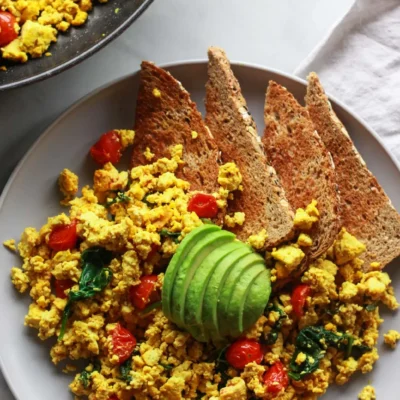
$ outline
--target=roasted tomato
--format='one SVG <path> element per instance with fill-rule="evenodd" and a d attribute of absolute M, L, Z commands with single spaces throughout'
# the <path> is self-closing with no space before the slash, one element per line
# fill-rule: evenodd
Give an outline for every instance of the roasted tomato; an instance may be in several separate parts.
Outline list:
<path fill-rule="evenodd" d="M 16 20 L 14 16 L 10 13 L 5 11 L 0 11 L 0 47 L 3 47 L 7 45 L 19 36 L 15 28 Z"/>
<path fill-rule="evenodd" d="M 130 296 L 132 304 L 138 309 L 143 310 L 147 305 L 159 300 L 160 298 L 159 292 L 156 288 L 157 279 L 157 275 L 149 275 L 140 277 L 141 283 L 138 285 L 132 286 L 130 289 Z"/>
<path fill-rule="evenodd" d="M 99 164 L 103 165 L 109 162 L 114 164 L 118 163 L 121 157 L 122 153 L 122 146 L 119 135 L 114 131 L 109 131 L 101 136 L 98 142 L 93 145 L 90 150 L 90 153 L 93 159 Z"/>
<path fill-rule="evenodd" d="M 196 193 L 190 200 L 188 206 L 188 211 L 194 212 L 201 218 L 213 218 L 217 216 L 218 212 L 218 208 L 216 200 L 214 196 L 202 193 Z"/>
<path fill-rule="evenodd" d="M 119 363 L 122 363 L 128 359 L 131 355 L 137 343 L 136 339 L 128 330 L 124 328 L 118 323 L 114 330 L 112 332 L 112 350 L 114 354 L 118 356 L 119 360 Z"/>
<path fill-rule="evenodd" d="M 311 287 L 305 284 L 300 284 L 294 288 L 292 293 L 291 300 L 292 305 L 294 313 L 299 317 L 303 316 L 304 312 L 304 306 L 307 298 L 311 293 Z"/>
<path fill-rule="evenodd" d="M 65 290 L 70 289 L 73 285 L 74 287 L 75 282 L 69 279 L 56 279 L 55 282 L 55 288 L 56 296 L 63 299 L 67 298 L 67 295 L 65 294 Z"/>
<path fill-rule="evenodd" d="M 230 345 L 226 353 L 226 358 L 229 364 L 233 367 L 237 369 L 243 369 L 248 363 L 253 362 L 260 364 L 263 358 L 263 355 L 260 344 L 257 341 L 248 339 L 239 339 Z"/>
<path fill-rule="evenodd" d="M 77 241 L 78 239 L 76 225 L 76 220 L 67 225 L 58 225 L 54 226 L 49 236 L 48 245 L 52 250 L 57 251 L 61 251 L 70 250 L 76 247 Z"/>
<path fill-rule="evenodd" d="M 263 377 L 264 383 L 266 387 L 266 391 L 269 393 L 276 394 L 278 393 L 287 387 L 289 383 L 289 378 L 285 368 L 281 362 L 278 361 L 270 367 Z"/>

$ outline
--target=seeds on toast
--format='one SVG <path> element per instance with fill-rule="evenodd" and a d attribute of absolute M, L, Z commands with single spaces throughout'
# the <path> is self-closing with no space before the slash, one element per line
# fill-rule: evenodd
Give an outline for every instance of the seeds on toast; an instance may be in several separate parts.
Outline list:
<path fill-rule="evenodd" d="M 306 250 L 309 258 L 314 259 L 324 253 L 332 244 L 340 228 L 338 220 L 338 194 L 336 189 L 334 168 L 332 160 L 322 141 L 316 132 L 306 109 L 302 107 L 286 89 L 275 82 L 271 81 L 267 91 L 264 115 L 266 128 L 262 140 L 267 156 L 278 175 L 290 204 L 295 209 L 303 209 L 315 199 L 317 203 L 320 215 L 318 221 L 309 232 L 313 242 Z"/>
<path fill-rule="evenodd" d="M 238 166 L 243 177 L 243 191 L 234 193 L 234 199 L 229 203 L 228 211 L 231 215 L 240 212 L 245 212 L 245 220 L 243 224 L 235 226 L 232 230 L 237 234 L 239 239 L 246 241 L 251 235 L 267 230 L 267 238 L 263 247 L 271 247 L 286 239 L 293 229 L 293 214 L 274 170 L 267 162 L 258 139 L 255 122 L 248 111 L 246 102 L 242 95 L 239 84 L 232 71 L 225 53 L 222 49 L 211 47 L 208 52 L 209 59 L 208 72 L 209 78 L 206 87 L 206 123 L 213 135 L 221 152 L 222 162 L 229 162 L 234 161 Z"/>
<path fill-rule="evenodd" d="M 336 170 L 336 180 L 339 188 L 341 205 L 340 214 L 343 224 L 350 232 L 366 245 L 368 251 L 359 257 L 365 261 L 364 268 L 368 269 L 371 263 L 380 263 L 381 269 L 389 262 L 400 255 L 400 216 L 391 204 L 390 200 L 374 176 L 368 169 L 364 161 L 356 149 L 347 131 L 334 112 L 316 73 L 311 73 L 308 77 L 308 85 L 306 99 L 307 108 L 315 127 L 328 150 L 332 155 Z"/>

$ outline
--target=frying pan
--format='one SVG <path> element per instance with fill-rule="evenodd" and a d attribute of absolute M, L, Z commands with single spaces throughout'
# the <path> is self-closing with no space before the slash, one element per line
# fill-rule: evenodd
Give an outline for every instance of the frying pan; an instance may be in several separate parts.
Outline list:
<path fill-rule="evenodd" d="M 65 33 L 59 33 L 57 43 L 51 45 L 48 51 L 52 52 L 52 56 L 28 60 L 26 64 L 16 64 L 0 59 L 0 65 L 7 66 L 7 71 L 0 71 L 0 91 L 25 85 L 45 79 L 61 72 L 77 64 L 90 56 L 117 37 L 140 16 L 153 0 L 111 0 L 104 4 L 96 4 L 93 8 L 86 23 L 80 27 L 72 27 Z"/>

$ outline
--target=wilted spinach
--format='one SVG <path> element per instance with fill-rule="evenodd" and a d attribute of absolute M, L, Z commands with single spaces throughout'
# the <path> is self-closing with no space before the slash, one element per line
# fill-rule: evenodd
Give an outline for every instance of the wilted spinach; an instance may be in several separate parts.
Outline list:
<path fill-rule="evenodd" d="M 113 257 L 112 252 L 109 251 L 101 247 L 93 247 L 84 251 L 81 256 L 82 267 L 82 271 L 79 283 L 79 291 L 70 291 L 68 295 L 68 300 L 63 312 L 60 332 L 58 340 L 62 339 L 64 335 L 66 326 L 68 319 L 72 312 L 72 306 L 74 302 L 90 298 L 94 296 L 105 288 L 112 279 L 112 271 L 105 266 L 109 264 Z"/>
<path fill-rule="evenodd" d="M 86 370 L 86 369 L 81 372 L 79 378 L 80 381 L 86 390 L 89 387 L 91 375 L 94 371 L 98 371 L 98 373 L 101 369 L 101 365 L 100 363 L 97 359 L 93 361 L 93 368 L 90 372 Z"/>
<path fill-rule="evenodd" d="M 276 322 L 267 336 L 262 335 L 260 341 L 264 344 L 268 345 L 272 345 L 277 342 L 276 341 L 278 337 L 278 333 L 280 332 L 282 326 L 283 320 L 287 319 L 288 317 L 284 310 L 276 304 L 272 303 L 268 304 L 264 312 L 264 313 L 267 317 L 268 315 L 271 311 L 275 311 L 279 314 L 279 318 Z"/>
<path fill-rule="evenodd" d="M 218 349 L 217 349 L 211 353 L 209 358 L 207 359 L 211 362 L 215 362 L 215 370 L 216 372 L 221 374 L 221 380 L 218 386 L 219 390 L 226 386 L 227 381 L 232 378 L 227 374 L 227 371 L 230 366 L 227 360 L 225 355 L 229 345 L 226 345 L 225 347 Z"/>
<path fill-rule="evenodd" d="M 120 365 L 120 379 L 128 383 L 128 384 L 131 382 L 132 378 L 131 374 L 130 376 L 130 372 L 132 369 L 132 359 L 130 356 L 130 358 Z"/>
<path fill-rule="evenodd" d="M 179 243 L 179 239 L 178 239 L 181 234 L 181 232 L 171 232 L 166 229 L 162 229 L 160 232 L 160 236 L 165 237 L 170 237 L 174 243 Z"/>
<path fill-rule="evenodd" d="M 315 371 L 319 365 L 319 361 L 323 358 L 327 348 L 334 347 L 345 353 L 345 359 L 351 356 L 357 359 L 363 354 L 370 350 L 367 346 L 361 345 L 354 345 L 354 338 L 350 335 L 343 333 L 336 333 L 326 330 L 320 326 L 314 327 L 310 326 L 302 329 L 299 333 L 295 341 L 296 348 L 289 365 L 289 376 L 295 380 L 300 380 L 305 376 Z M 297 356 L 301 353 L 305 354 L 305 359 L 300 365 L 296 363 Z"/>
<path fill-rule="evenodd" d="M 117 190 L 116 195 L 113 199 L 107 201 L 105 205 L 106 208 L 108 208 L 112 205 L 116 203 L 123 202 L 130 202 L 131 200 L 131 198 L 129 196 L 125 195 L 125 193 Z"/>

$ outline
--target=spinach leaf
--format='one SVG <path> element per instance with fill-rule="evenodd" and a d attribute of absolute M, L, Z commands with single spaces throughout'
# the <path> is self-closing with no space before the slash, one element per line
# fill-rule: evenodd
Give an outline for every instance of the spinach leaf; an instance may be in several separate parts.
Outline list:
<path fill-rule="evenodd" d="M 227 371 L 230 366 L 227 360 L 225 355 L 229 345 L 226 345 L 225 347 L 218 349 L 217 349 L 210 354 L 209 361 L 211 362 L 215 362 L 215 369 L 216 373 L 220 373 L 221 375 L 221 380 L 219 384 L 218 385 L 218 390 L 220 390 L 224 387 L 226 386 L 227 381 L 232 378 L 227 374 Z"/>
<path fill-rule="evenodd" d="M 116 196 L 112 199 L 107 201 L 105 205 L 106 208 L 108 208 L 112 205 L 119 202 L 130 202 L 131 200 L 131 198 L 124 193 L 120 191 L 117 191 Z"/>
<path fill-rule="evenodd" d="M 142 310 L 140 312 L 141 315 L 145 315 L 154 310 L 161 307 L 162 306 L 162 302 L 161 301 L 157 301 L 157 302 L 151 304 L 147 306 Z"/>
<path fill-rule="evenodd" d="M 160 363 L 161 366 L 167 371 L 168 371 L 172 370 L 175 366 L 171 364 L 166 364 Z"/>
<path fill-rule="evenodd" d="M 63 312 L 60 333 L 58 339 L 59 341 L 63 338 L 65 331 L 67 322 L 72 312 L 72 306 L 74 302 L 90 298 L 94 296 L 105 288 L 112 279 L 112 271 L 104 266 L 110 263 L 113 257 L 112 252 L 109 251 L 101 247 L 95 247 L 87 249 L 83 252 L 81 257 L 82 267 L 82 271 L 79 283 L 79 291 L 69 291 L 68 300 Z"/>
<path fill-rule="evenodd" d="M 377 302 L 373 302 L 375 303 L 366 304 L 364 308 L 365 308 L 366 311 L 371 312 L 375 310 L 378 307 L 378 303 Z"/>
<path fill-rule="evenodd" d="M 278 305 L 274 303 L 269 303 L 271 304 L 268 304 L 264 312 L 264 313 L 267 317 L 268 315 L 271 311 L 275 311 L 279 314 L 279 318 L 274 325 L 271 331 L 266 337 L 263 334 L 260 339 L 261 343 L 268 345 L 272 345 L 275 344 L 278 337 L 278 333 L 279 333 L 282 327 L 283 320 L 287 319 L 288 317 L 284 310 Z"/>
<path fill-rule="evenodd" d="M 319 367 L 319 362 L 324 356 L 328 347 L 334 347 L 344 352 L 346 358 L 351 356 L 355 358 L 359 357 L 364 353 L 370 350 L 367 346 L 361 345 L 354 345 L 354 337 L 345 333 L 336 333 L 326 330 L 320 326 L 302 328 L 297 337 L 295 342 L 296 348 L 289 366 L 289 376 L 295 380 L 300 380 L 305 376 L 315 371 Z M 305 359 L 300 365 L 296 363 L 297 356 L 301 353 L 305 354 Z"/>
<path fill-rule="evenodd" d="M 154 207 L 155 204 L 148 201 L 148 196 L 152 195 L 154 193 L 148 193 L 143 197 L 142 202 L 144 203 L 150 208 Z"/>
<path fill-rule="evenodd" d="M 160 236 L 165 237 L 170 237 L 173 241 L 175 243 L 179 243 L 179 239 L 178 239 L 181 234 L 181 232 L 171 232 L 166 229 L 162 229 L 160 232 Z"/>
<path fill-rule="evenodd" d="M 101 366 L 100 361 L 96 359 L 96 360 L 93 361 L 93 368 L 90 372 L 86 370 L 86 369 L 81 372 L 79 378 L 78 378 L 86 390 L 89 387 L 90 383 L 91 374 L 95 371 L 99 371 L 98 372 L 101 370 Z"/>
<path fill-rule="evenodd" d="M 131 382 L 132 378 L 131 374 L 130 376 L 130 372 L 132 369 L 132 359 L 130 356 L 130 358 L 120 365 L 120 379 L 128 383 L 128 384 Z"/>

